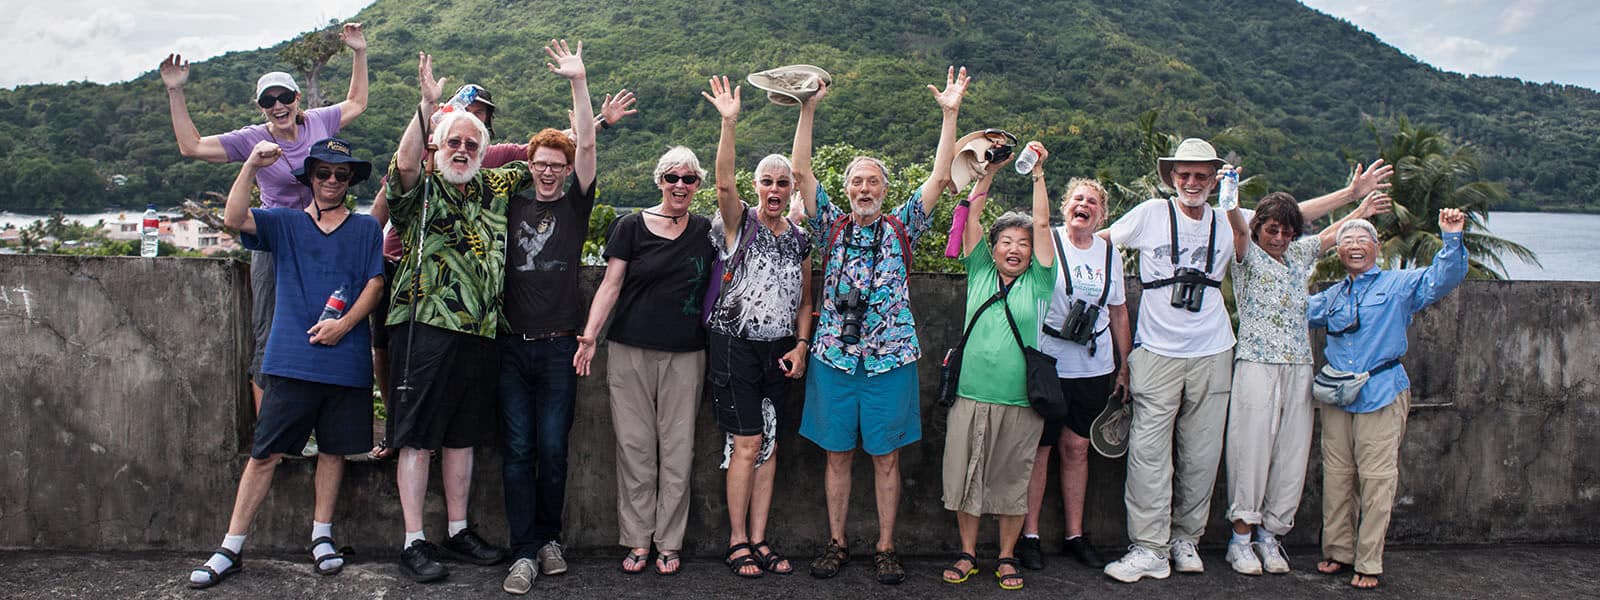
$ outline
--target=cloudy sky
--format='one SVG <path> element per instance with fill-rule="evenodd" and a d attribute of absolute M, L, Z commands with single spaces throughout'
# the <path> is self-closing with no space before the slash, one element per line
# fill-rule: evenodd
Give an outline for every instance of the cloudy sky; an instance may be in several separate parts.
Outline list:
<path fill-rule="evenodd" d="M 155 68 L 167 53 L 176 51 L 195 61 L 227 52 L 268 46 L 337 18 L 348 18 L 373 0 L 304 0 L 271 4 L 205 0 L 123 0 L 118 2 L 75 0 L 0 0 L 0 14 L 13 15 L 0 29 L 0 51 L 12 59 L 0 64 L 0 88 L 29 83 L 86 80 L 100 82 L 123 81 Z M 1513 76 L 1539 82 L 1556 81 L 1600 90 L 1600 10 L 1592 9 L 1592 0 L 1409 0 L 1402 2 L 1367 0 L 1304 0 L 1306 4 L 1325 13 L 1344 18 L 1413 56 L 1443 69 L 1466 73 Z"/>

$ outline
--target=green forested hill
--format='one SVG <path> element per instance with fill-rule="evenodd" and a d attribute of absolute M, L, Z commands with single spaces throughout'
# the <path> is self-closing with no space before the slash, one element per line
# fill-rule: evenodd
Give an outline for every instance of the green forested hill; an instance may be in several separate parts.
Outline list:
<path fill-rule="evenodd" d="M 924 85 L 941 82 L 946 64 L 967 65 L 976 80 L 962 111 L 962 131 L 995 125 L 1044 142 L 1075 171 L 1126 181 L 1150 169 L 1138 156 L 1141 113 L 1158 110 L 1157 129 L 1206 138 L 1233 127 L 1242 161 L 1272 187 L 1308 196 L 1339 185 L 1347 157 L 1371 158 L 1377 149 L 1367 124 L 1402 114 L 1480 147 L 1486 176 L 1506 183 L 1515 208 L 1600 210 L 1600 180 L 1592 146 L 1600 136 L 1600 94 L 1583 88 L 1448 74 L 1421 63 L 1347 24 L 1291 1 L 1165 0 L 1048 0 L 1011 4 L 964 0 L 650 1 L 380 0 L 353 19 L 366 23 L 373 93 L 369 111 L 344 131 L 363 154 L 385 162 L 416 102 L 416 52 L 432 52 L 439 76 L 485 84 L 502 107 L 495 126 L 502 139 L 520 139 L 545 125 L 563 126 L 569 95 L 563 81 L 545 71 L 542 45 L 553 36 L 583 40 L 595 99 L 624 85 L 638 93 L 640 114 L 601 136 L 601 201 L 625 205 L 653 201 L 650 173 L 655 158 L 670 144 L 688 144 L 710 166 L 717 132 L 716 113 L 698 94 L 713 73 L 733 76 L 792 62 L 814 63 L 834 73 L 836 88 L 818 112 L 817 144 L 846 142 L 906 161 L 928 160 L 932 153 L 939 115 Z M 25 86 L 0 93 L 0 209 L 76 211 L 154 202 L 167 207 L 206 190 L 225 190 L 237 168 L 182 159 L 176 151 L 160 80 L 153 71 L 128 83 Z M 287 68 L 274 48 L 226 55 L 193 65 L 188 105 L 203 135 L 260 121 L 251 97 L 255 78 L 266 70 Z M 768 104 L 747 86 L 739 140 L 745 168 L 762 153 L 787 150 L 796 110 Z M 349 52 L 334 57 L 321 78 L 325 97 L 341 99 L 348 80 Z M 1021 180 L 999 184 L 1003 191 L 1025 192 Z"/>

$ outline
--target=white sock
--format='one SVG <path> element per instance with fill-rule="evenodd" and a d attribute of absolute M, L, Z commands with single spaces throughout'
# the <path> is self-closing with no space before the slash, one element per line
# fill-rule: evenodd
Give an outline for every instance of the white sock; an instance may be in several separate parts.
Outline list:
<path fill-rule="evenodd" d="M 233 565 L 233 561 L 220 553 L 214 553 L 204 564 L 220 574 Z M 247 537 L 246 535 L 226 535 L 221 546 L 237 554 L 241 551 Z M 190 580 L 195 583 L 204 583 L 211 579 L 211 575 L 205 571 L 197 570 L 191 573 Z"/>
<path fill-rule="evenodd" d="M 425 541 L 426 539 L 423 531 L 420 530 L 415 532 L 405 532 L 405 540 L 402 547 L 404 549 L 411 547 L 412 543 L 420 540 Z"/>
<path fill-rule="evenodd" d="M 332 524 L 314 521 L 311 536 L 313 540 L 322 537 L 332 537 Z M 326 542 L 322 542 L 313 547 L 311 551 L 313 557 L 330 555 L 338 552 L 337 548 Z M 318 562 L 323 569 L 331 569 L 341 567 L 343 563 L 343 558 L 335 558 Z"/>
<path fill-rule="evenodd" d="M 1240 534 L 1242 533 L 1233 532 L 1231 540 L 1231 544 L 1249 544 L 1251 540 L 1251 537 L 1249 533 Z"/>
<path fill-rule="evenodd" d="M 453 520 L 448 522 L 448 536 L 453 537 L 467 528 L 468 524 L 467 520 L 461 520 L 457 521 Z"/>
<path fill-rule="evenodd" d="M 1023 536 L 1026 539 L 1039 539 L 1040 536 L 1036 533 L 1030 534 L 1025 533 Z"/>
<path fill-rule="evenodd" d="M 1083 536 L 1080 534 L 1078 535 L 1071 535 L 1064 538 L 1064 541 L 1071 541 L 1075 539 L 1081 538 Z"/>
<path fill-rule="evenodd" d="M 1270 542 L 1275 541 L 1275 534 L 1260 527 L 1256 528 L 1256 539 L 1261 542 Z"/>

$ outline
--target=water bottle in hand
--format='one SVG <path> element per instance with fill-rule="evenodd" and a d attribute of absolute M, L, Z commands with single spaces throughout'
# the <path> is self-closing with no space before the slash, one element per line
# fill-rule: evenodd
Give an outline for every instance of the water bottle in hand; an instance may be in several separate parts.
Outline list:
<path fill-rule="evenodd" d="M 1238 169 L 1230 169 L 1223 172 L 1219 188 L 1219 208 L 1222 210 L 1232 210 L 1239 206 L 1238 194 L 1239 176 Z"/>
<path fill-rule="evenodd" d="M 141 234 L 141 256 L 147 258 L 158 256 L 159 234 L 159 219 L 154 203 L 147 204 L 147 209 L 142 217 Z"/>
<path fill-rule="evenodd" d="M 341 317 L 345 311 L 347 304 L 347 298 L 345 289 L 342 285 L 331 294 L 325 304 L 324 309 L 321 315 L 318 319 L 318 322 L 333 319 L 337 319 Z"/>
<path fill-rule="evenodd" d="M 1038 161 L 1039 157 L 1038 153 L 1030 146 L 1025 148 L 1017 157 L 1014 165 L 1017 172 L 1024 175 L 1029 174 Z"/>

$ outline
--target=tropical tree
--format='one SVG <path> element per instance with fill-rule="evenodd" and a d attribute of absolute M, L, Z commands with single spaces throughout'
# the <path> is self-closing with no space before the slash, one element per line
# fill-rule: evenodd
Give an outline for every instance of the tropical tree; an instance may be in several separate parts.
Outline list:
<path fill-rule="evenodd" d="M 305 33 L 279 51 L 280 58 L 291 65 L 305 83 L 306 108 L 322 107 L 326 104 L 320 89 L 320 73 L 332 57 L 340 53 L 346 47 L 340 36 L 342 25 L 339 20 L 334 19 L 324 28 Z"/>

